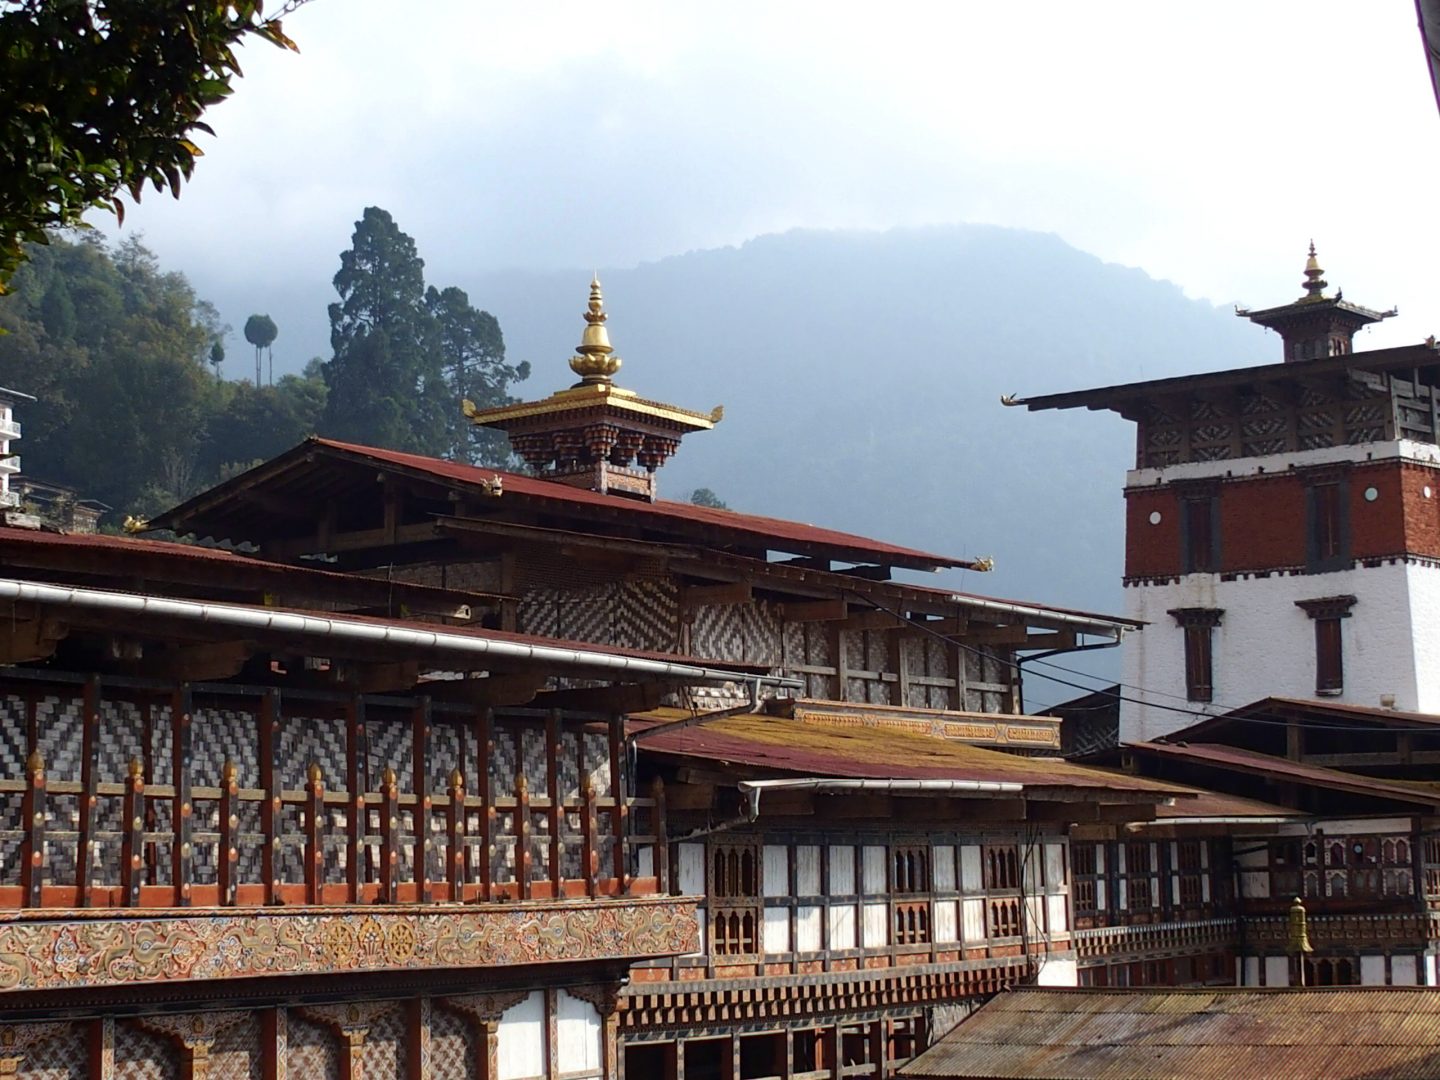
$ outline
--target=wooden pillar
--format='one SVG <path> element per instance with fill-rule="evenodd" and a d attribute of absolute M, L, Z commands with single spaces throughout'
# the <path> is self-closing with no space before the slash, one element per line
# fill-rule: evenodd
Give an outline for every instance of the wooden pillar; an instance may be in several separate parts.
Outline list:
<path fill-rule="evenodd" d="M 143 868 L 144 817 L 143 808 L 145 786 L 142 761 L 136 756 L 130 761 L 122 803 L 120 818 L 122 835 L 121 868 L 122 905 L 129 907 L 138 906 Z"/>
<path fill-rule="evenodd" d="M 260 823 L 262 835 L 261 866 L 264 904 L 278 904 L 280 897 L 280 842 L 281 789 L 274 773 L 279 749 L 280 695 L 278 690 L 270 689 L 264 694 L 258 719 L 258 757 L 259 783 L 263 793 L 260 808 Z"/>
<path fill-rule="evenodd" d="M 428 904 L 434 900 L 429 870 L 429 856 L 433 848 L 432 829 L 433 825 L 428 766 L 432 714 L 431 699 L 426 695 L 418 699 L 412 714 L 412 788 L 415 800 L 413 815 L 414 847 L 414 873 L 417 901 Z"/>
<path fill-rule="evenodd" d="M 288 1037 L 288 1015 L 286 1007 L 280 1006 L 261 1013 L 260 1022 L 261 1080 L 283 1080 L 287 1077 Z M 317 1080 L 319 1079 L 298 1077 L 293 1080 Z"/>
<path fill-rule="evenodd" d="M 460 768 L 451 771 L 448 788 L 446 866 L 450 903 L 461 902 L 465 899 L 467 850 L 466 845 L 466 796 L 464 778 Z"/>
<path fill-rule="evenodd" d="M 561 828 L 564 820 L 558 771 L 561 748 L 560 725 L 560 711 L 553 709 L 547 713 L 545 736 L 547 791 L 549 806 L 548 816 L 549 838 L 548 846 L 549 876 L 552 897 L 561 897 L 563 888 L 562 845 Z"/>
<path fill-rule="evenodd" d="M 624 771 L 625 764 L 624 747 L 624 717 L 614 716 L 609 723 L 608 739 L 613 803 L 611 822 L 613 837 L 613 875 L 622 894 L 628 892 L 630 885 L 626 846 L 628 814 L 628 788 Z"/>
<path fill-rule="evenodd" d="M 499 1018 L 482 1020 L 479 1025 L 482 1037 L 479 1049 L 480 1080 L 499 1080 Z"/>
<path fill-rule="evenodd" d="M 348 897 L 351 904 L 361 902 L 365 876 L 363 867 L 366 851 L 364 837 L 367 829 L 365 792 L 367 779 L 364 772 L 366 719 L 364 699 L 358 693 L 348 702 L 346 712 L 346 787 L 348 798 L 346 852 Z"/>
<path fill-rule="evenodd" d="M 222 768 L 219 807 L 219 825 L 220 835 L 217 852 L 217 872 L 219 903 L 223 906 L 233 906 L 236 902 L 237 891 L 239 806 L 238 769 L 232 760 L 227 759 Z"/>
<path fill-rule="evenodd" d="M 515 838 L 515 866 L 520 899 L 529 899 L 531 895 L 531 877 L 532 855 L 530 848 L 530 803 L 528 781 L 524 771 L 523 753 L 517 755 L 517 774 L 515 784 L 514 834 Z"/>
<path fill-rule="evenodd" d="M 406 1004 L 407 1014 L 407 1049 L 406 1074 L 407 1080 L 429 1080 L 431 1016 L 432 1002 L 427 996 L 409 1000 Z"/>
<path fill-rule="evenodd" d="M 45 862 L 45 835 L 47 812 L 45 765 L 41 751 L 36 746 L 29 754 L 26 765 L 26 786 L 22 804 L 22 819 L 23 837 L 21 849 L 21 870 L 22 904 L 28 907 L 41 907 Z"/>
<path fill-rule="evenodd" d="M 380 861 L 380 903 L 395 904 L 398 900 L 399 818 L 398 795 L 398 779 L 393 767 L 386 766 L 382 775 L 380 824 L 381 838 Z"/>
<path fill-rule="evenodd" d="M 172 780 L 174 791 L 172 806 L 173 841 L 171 848 L 173 902 L 176 907 L 190 906 L 193 858 L 192 842 L 193 822 L 191 732 L 192 726 L 192 699 L 189 684 L 180 684 L 172 694 L 171 707 L 172 749 Z"/>
<path fill-rule="evenodd" d="M 88 1075 L 91 1080 L 115 1080 L 115 1062 L 114 1058 L 115 1036 L 114 1020 L 111 1016 L 90 1021 L 88 1044 Z"/>
<path fill-rule="evenodd" d="M 307 904 L 317 904 L 321 903 L 325 873 L 323 845 L 323 826 L 325 785 L 321 766 L 313 760 L 308 767 L 304 806 L 305 896 Z"/>
<path fill-rule="evenodd" d="M 655 837 L 653 863 L 653 868 L 657 881 L 657 891 L 662 895 L 668 894 L 670 890 L 669 857 L 668 840 L 666 825 L 666 797 L 663 779 L 657 775 L 652 784 L 652 796 L 654 801 L 653 814 Z"/>
<path fill-rule="evenodd" d="M 90 676 L 85 684 L 82 700 L 82 740 L 81 791 L 79 797 L 79 824 L 75 864 L 78 907 L 92 906 L 92 879 L 94 875 L 92 845 L 96 822 L 97 780 L 96 774 L 101 701 L 99 676 Z"/>
<path fill-rule="evenodd" d="M 598 855 L 597 851 L 598 831 L 598 817 L 596 807 L 596 795 L 593 778 L 588 771 L 583 771 L 580 775 L 582 802 L 582 832 L 581 871 L 586 883 L 586 896 L 593 898 L 598 894 Z"/>
<path fill-rule="evenodd" d="M 475 782 L 481 805 L 479 815 L 480 843 L 469 849 L 477 865 L 472 865 L 471 878 L 479 883 L 478 895 L 480 900 L 489 900 L 492 895 L 492 850 L 495 820 L 495 813 L 490 765 L 493 748 L 493 712 L 488 708 L 480 711 L 475 718 Z"/>

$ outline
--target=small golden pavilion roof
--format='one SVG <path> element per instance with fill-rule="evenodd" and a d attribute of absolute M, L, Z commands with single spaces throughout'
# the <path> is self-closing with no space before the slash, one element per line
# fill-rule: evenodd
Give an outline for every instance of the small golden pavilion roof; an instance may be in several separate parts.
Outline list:
<path fill-rule="evenodd" d="M 641 398 L 636 392 L 614 385 L 613 378 L 623 363 L 609 341 L 601 284 L 597 275 L 592 279 L 581 342 L 568 365 L 582 380 L 573 386 L 537 401 L 480 409 L 467 399 L 461 404 L 466 418 L 482 426 L 508 427 L 510 422 L 599 408 L 670 423 L 686 430 L 708 430 L 723 418 L 723 407 L 719 406 L 706 413 Z"/>
<path fill-rule="evenodd" d="M 610 342 L 599 275 L 591 280 L 582 339 L 568 363 L 581 381 L 540 400 L 481 409 L 468 399 L 462 403 L 465 416 L 474 424 L 506 431 L 514 451 L 540 476 L 599 491 L 629 494 L 651 499 L 655 497 L 654 473 L 677 450 L 682 435 L 711 428 L 724 417 L 721 406 L 705 413 L 642 398 L 636 392 L 615 385 L 614 377 L 623 363 Z"/>

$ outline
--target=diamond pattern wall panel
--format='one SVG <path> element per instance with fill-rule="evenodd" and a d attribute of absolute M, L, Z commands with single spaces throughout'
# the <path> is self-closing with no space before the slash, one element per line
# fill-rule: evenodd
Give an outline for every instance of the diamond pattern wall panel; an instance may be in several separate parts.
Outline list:
<path fill-rule="evenodd" d="M 257 1014 L 249 1013 L 244 1021 L 224 1027 L 218 1032 L 211 1051 L 211 1076 L 221 1080 L 262 1080 L 262 1058 L 260 1025 Z M 315 1078 L 301 1077 L 297 1080 L 319 1080 Z"/>
<path fill-rule="evenodd" d="M 340 1060 L 336 1039 L 327 1029 L 304 1018 L 291 1009 L 287 1018 L 287 1074 L 293 1080 L 326 1080 L 339 1076 Z"/>
<path fill-rule="evenodd" d="M 29 1047 L 17 1076 L 23 1080 L 88 1080 L 86 1026 L 80 1022 L 63 1026 L 55 1035 Z"/>
<path fill-rule="evenodd" d="M 477 1041 L 471 1022 L 446 1009 L 436 1007 L 431 1014 L 431 1028 L 430 1059 L 432 1080 L 474 1080 L 473 1064 L 477 1059 Z"/>
<path fill-rule="evenodd" d="M 406 1074 L 406 1045 L 407 1027 L 404 1007 L 396 1006 L 380 1013 L 372 1018 L 364 1043 L 362 1060 L 364 1077 L 400 1078 Z"/>
<path fill-rule="evenodd" d="M 114 1080 L 178 1080 L 180 1072 L 178 1051 L 170 1041 L 142 1030 L 125 1021 L 117 1021 L 115 1025 L 115 1061 Z"/>

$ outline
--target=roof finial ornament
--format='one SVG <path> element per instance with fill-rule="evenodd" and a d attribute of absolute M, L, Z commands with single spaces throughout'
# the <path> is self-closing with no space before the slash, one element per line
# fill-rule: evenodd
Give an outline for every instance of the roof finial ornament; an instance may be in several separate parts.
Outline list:
<path fill-rule="evenodd" d="M 583 316 L 586 324 L 581 343 L 576 349 L 577 355 L 570 359 L 571 369 L 582 378 L 582 384 L 595 383 L 609 383 L 622 364 L 621 358 L 614 355 L 605 324 L 608 316 L 604 309 L 601 285 L 597 272 L 592 278 L 587 309 Z"/>
<path fill-rule="evenodd" d="M 1325 299 L 1323 293 L 1328 284 L 1323 278 L 1324 271 L 1320 268 L 1313 239 L 1309 243 L 1308 257 L 1304 271 L 1306 279 L 1303 285 L 1306 295 L 1301 298 L 1301 302 L 1311 302 Z"/>

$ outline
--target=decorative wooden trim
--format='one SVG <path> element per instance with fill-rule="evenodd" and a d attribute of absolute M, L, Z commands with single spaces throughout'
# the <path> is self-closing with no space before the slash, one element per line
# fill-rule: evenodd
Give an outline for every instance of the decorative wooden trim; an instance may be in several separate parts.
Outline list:
<path fill-rule="evenodd" d="M 1295 605 L 1303 610 L 1310 619 L 1339 618 L 1347 618 L 1351 616 L 1353 607 L 1358 599 L 1353 595 L 1337 595 L 1328 597 L 1294 601 Z"/>
<path fill-rule="evenodd" d="M 506 904 L 432 913 L 418 913 L 411 907 L 356 912 L 341 908 L 229 909 L 208 915 L 182 909 L 137 919 L 132 911 L 45 910 L 15 915 L 0 923 L 0 992 L 134 986 L 149 983 L 291 975 L 318 975 L 365 971 L 420 970 L 637 959 L 690 953 L 699 948 L 694 902 L 682 898 L 648 897 L 606 900 Z"/>
<path fill-rule="evenodd" d="M 1202 608 L 1178 608 L 1166 611 L 1181 627 L 1215 628 L 1220 626 L 1224 615 L 1224 609 Z"/>

